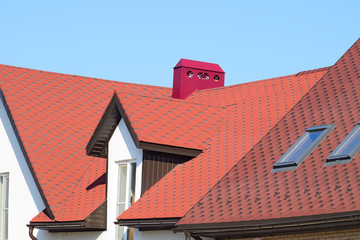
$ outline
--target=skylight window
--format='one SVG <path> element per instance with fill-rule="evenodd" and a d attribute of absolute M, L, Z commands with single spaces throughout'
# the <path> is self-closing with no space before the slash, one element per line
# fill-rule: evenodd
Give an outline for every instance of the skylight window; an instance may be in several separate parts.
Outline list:
<path fill-rule="evenodd" d="M 323 125 L 317 126 L 307 128 L 306 131 L 297 141 L 274 165 L 274 169 L 281 169 L 288 170 L 295 169 L 320 143 L 328 134 L 335 126 L 333 125 Z"/>
<path fill-rule="evenodd" d="M 358 122 L 354 129 L 350 132 L 350 133 L 329 156 L 327 159 L 327 162 L 336 162 L 334 161 L 348 162 L 359 152 L 360 148 L 360 122 Z"/>

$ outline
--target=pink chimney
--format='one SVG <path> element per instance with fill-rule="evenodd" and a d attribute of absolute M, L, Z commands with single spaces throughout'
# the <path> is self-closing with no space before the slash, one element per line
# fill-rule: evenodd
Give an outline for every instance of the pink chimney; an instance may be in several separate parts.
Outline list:
<path fill-rule="evenodd" d="M 185 59 L 181 59 L 174 68 L 173 86 L 172 97 L 180 99 L 185 99 L 195 91 L 200 90 L 212 88 L 223 87 L 224 85 L 224 81 L 225 73 L 218 64 L 197 61 Z"/>

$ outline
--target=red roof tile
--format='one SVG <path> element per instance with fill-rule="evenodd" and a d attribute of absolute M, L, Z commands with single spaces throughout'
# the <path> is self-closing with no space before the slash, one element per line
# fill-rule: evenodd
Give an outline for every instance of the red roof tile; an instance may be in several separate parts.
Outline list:
<path fill-rule="evenodd" d="M 91 136 L 113 94 L 114 89 L 123 96 L 133 93 L 165 98 L 171 95 L 171 89 L 137 84 L 131 84 L 42 71 L 33 70 L 15 67 L 0 65 L 0 87 L 3 92 L 20 137 L 24 146 L 30 162 L 49 208 L 56 220 L 76 220 L 85 218 L 105 201 L 105 184 L 86 190 L 87 184 L 91 184 L 105 172 L 105 160 L 86 156 L 85 147 Z M 45 220 L 39 215 L 39 219 Z"/>
<path fill-rule="evenodd" d="M 356 155 L 350 163 L 324 166 L 327 157 L 351 131 L 360 119 L 360 38 L 328 72 L 274 128 L 221 179 L 177 224 L 182 225 L 186 224 L 223 223 L 305 216 L 356 211 L 360 210 L 358 198 L 360 191 L 359 181 L 360 155 Z M 297 140 L 304 133 L 306 128 L 326 124 L 333 124 L 337 125 L 312 153 L 294 171 L 271 172 L 275 163 Z"/>
<path fill-rule="evenodd" d="M 130 84 L 103 80 L 0 65 L 0 87 L 3 92 L 31 165 L 48 205 L 47 211 L 52 213 L 57 221 L 74 221 L 84 219 L 105 201 L 105 185 L 98 182 L 105 172 L 105 160 L 85 155 L 85 148 L 93 132 L 100 120 L 115 90 L 118 94 L 136 134 L 145 141 L 185 147 L 205 147 L 211 142 L 211 148 L 190 162 L 177 167 L 147 192 L 143 196 L 137 203 L 120 217 L 131 218 L 182 217 L 236 162 L 291 108 L 326 71 L 322 70 L 300 75 L 294 75 L 216 89 L 199 91 L 185 101 L 170 99 L 171 89 L 137 84 Z M 50 220 L 43 212 L 31 221 L 38 222 Z M 163 112 L 161 120 L 155 109 Z M 155 126 L 151 131 L 147 125 L 151 124 Z M 178 119 L 178 125 L 173 124 L 174 119 Z M 182 115 L 185 119 L 180 119 L 177 115 Z M 163 108 L 174 113 L 164 112 Z M 202 118 L 201 111 L 207 116 Z M 227 116 L 219 123 L 223 115 Z M 211 134 L 215 134 L 210 142 Z"/>
<path fill-rule="evenodd" d="M 138 201 L 117 219 L 121 220 L 132 219 L 165 218 L 181 217 L 241 158 L 266 134 L 323 75 L 327 69 L 320 71 L 298 76 L 293 75 L 232 86 L 221 88 L 199 91 L 185 101 L 223 106 L 227 106 L 228 112 L 212 139 L 210 148 L 196 158 L 184 164 L 179 165 L 164 177 L 144 194 Z"/>
<path fill-rule="evenodd" d="M 203 150 L 209 146 L 209 142 L 213 134 L 217 129 L 219 124 L 226 113 L 226 109 L 221 107 L 187 102 L 178 99 L 158 98 L 136 95 L 130 95 L 124 96 L 118 94 L 121 103 L 139 141 L 148 142 L 166 145 Z"/>

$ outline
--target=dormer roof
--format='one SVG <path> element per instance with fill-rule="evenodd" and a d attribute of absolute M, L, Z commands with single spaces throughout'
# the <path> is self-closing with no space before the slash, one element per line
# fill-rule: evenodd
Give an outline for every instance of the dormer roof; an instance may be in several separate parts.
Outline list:
<path fill-rule="evenodd" d="M 135 145 L 139 148 L 153 150 L 161 147 L 163 152 L 176 153 L 183 155 L 196 156 L 209 147 L 209 143 L 213 134 L 221 124 L 223 117 L 226 113 L 225 107 L 215 106 L 189 102 L 171 98 L 158 98 L 136 94 L 124 96 L 115 93 L 112 100 L 107 108 L 87 147 L 87 154 L 95 156 L 103 156 L 104 149 L 120 119 L 123 118 L 132 136 Z"/>

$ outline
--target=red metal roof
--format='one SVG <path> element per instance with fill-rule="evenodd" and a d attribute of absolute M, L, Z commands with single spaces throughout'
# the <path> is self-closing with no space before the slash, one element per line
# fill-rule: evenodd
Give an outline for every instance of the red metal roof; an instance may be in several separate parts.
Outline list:
<path fill-rule="evenodd" d="M 232 223 L 236 222 L 327 214 L 356 211 L 360 210 L 360 205 L 358 199 L 360 192 L 360 177 L 359 173 L 360 165 L 360 154 L 355 155 L 350 163 L 324 166 L 327 157 L 352 130 L 360 119 L 360 38 L 313 88 L 309 91 L 281 121 L 250 151 L 240 160 L 236 164 L 178 223 L 178 225 L 212 223 Z M 271 172 L 274 164 L 297 140 L 304 133 L 306 128 L 326 124 L 336 124 L 336 127 L 320 144 L 294 171 Z"/>
<path fill-rule="evenodd" d="M 221 67 L 217 64 L 205 62 L 198 61 L 186 59 L 181 59 L 176 65 L 174 68 L 185 67 L 189 67 L 199 69 L 212 71 L 217 72 L 224 72 Z"/>
<path fill-rule="evenodd" d="M 178 166 L 147 191 L 137 202 L 120 216 L 118 220 L 157 218 L 166 218 L 183 217 L 186 212 L 240 159 L 280 120 L 323 75 L 328 69 L 298 75 L 293 75 L 237 85 L 221 88 L 198 91 L 184 101 L 189 102 L 195 102 L 205 104 L 212 104 L 226 107 L 227 113 L 210 143 L 210 148 L 196 158 L 184 164 Z"/>

